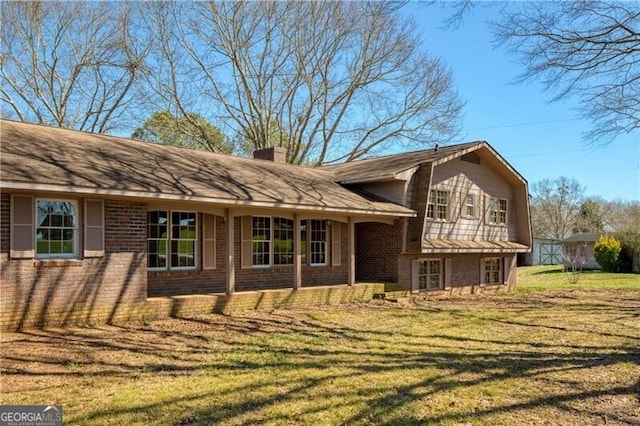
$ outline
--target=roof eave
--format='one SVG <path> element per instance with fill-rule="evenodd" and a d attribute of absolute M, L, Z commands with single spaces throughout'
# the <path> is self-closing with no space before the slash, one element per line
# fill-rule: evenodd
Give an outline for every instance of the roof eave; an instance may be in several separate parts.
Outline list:
<path fill-rule="evenodd" d="M 0 181 L 0 189 L 6 189 L 70 194 L 96 196 L 109 196 L 153 200 L 209 203 L 236 207 L 240 206 L 251 207 L 276 208 L 304 211 L 320 211 L 330 213 L 355 214 L 357 215 L 399 217 L 416 217 L 417 213 L 410 209 L 399 206 L 399 210 L 393 210 L 369 208 L 348 208 L 336 206 L 326 206 L 277 202 L 272 202 L 209 197 L 184 194 L 172 194 L 153 192 L 123 190 L 108 188 L 93 188 L 68 185 L 36 184 L 22 182 Z"/>

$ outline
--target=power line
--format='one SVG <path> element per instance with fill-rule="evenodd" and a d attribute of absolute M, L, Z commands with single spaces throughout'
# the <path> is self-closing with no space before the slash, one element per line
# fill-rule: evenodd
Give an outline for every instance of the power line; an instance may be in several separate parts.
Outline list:
<path fill-rule="evenodd" d="M 586 151 L 596 152 L 598 148 L 583 148 L 579 149 L 560 151 L 551 151 L 535 153 L 524 154 L 516 155 L 509 155 L 508 157 L 509 159 L 514 158 L 524 158 L 538 156 L 551 155 L 571 153 L 582 152 L 588 152 Z M 630 144 L 610 145 L 609 144 L 608 148 L 624 147 L 633 146 L 640 146 L 640 143 L 628 143 Z"/>
<path fill-rule="evenodd" d="M 486 127 L 480 127 L 468 129 L 464 129 L 467 131 L 486 130 L 494 129 L 505 128 L 523 127 L 536 125 L 557 123 L 564 122 L 569 122 L 581 120 L 578 118 L 571 118 L 569 119 L 562 119 L 541 121 L 511 124 L 505 124 Z"/>

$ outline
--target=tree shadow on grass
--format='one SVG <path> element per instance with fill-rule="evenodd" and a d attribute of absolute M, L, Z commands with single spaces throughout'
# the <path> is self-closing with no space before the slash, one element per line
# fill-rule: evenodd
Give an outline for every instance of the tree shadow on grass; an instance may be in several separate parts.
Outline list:
<path fill-rule="evenodd" d="M 413 307 L 399 310 L 370 309 L 359 312 L 344 311 L 331 316 L 309 315 L 302 312 L 280 312 L 229 317 L 214 315 L 178 320 L 159 321 L 144 327 L 106 327 L 102 329 L 52 330 L 23 333 L 11 346 L 3 348 L 2 372 L 12 383 L 32 377 L 48 380 L 57 376 L 67 384 L 87 383 L 100 389 L 102 379 L 111 379 L 137 386 L 144 396 L 147 382 L 160 380 L 170 390 L 153 398 L 134 398 L 127 404 L 111 404 L 108 398 L 80 412 L 70 412 L 67 424 L 126 422 L 182 424 L 334 423 L 347 424 L 416 424 L 457 422 L 467 420 L 482 422 L 511 413 L 532 413 L 543 407 L 565 410 L 568 420 L 599 418 L 606 415 L 622 423 L 640 423 L 639 415 L 631 411 L 612 411 L 602 405 L 580 408 L 583 400 L 634 395 L 636 413 L 640 407 L 637 383 L 622 379 L 605 385 L 571 387 L 570 383 L 597 371 L 625 368 L 640 365 L 637 337 L 608 333 L 605 323 L 598 332 L 616 339 L 617 343 L 576 341 L 569 327 L 524 322 L 518 313 L 504 319 L 495 319 L 513 335 L 473 329 L 488 320 L 480 310 L 451 317 L 446 310 L 429 310 Z M 494 388 L 499 394 L 534 383 L 533 388 L 547 386 L 544 392 L 533 392 L 508 399 L 500 398 L 484 407 L 476 403 L 482 389 Z M 444 401 L 452 395 L 469 399 L 463 404 L 419 412 L 430 401 Z M 457 321 L 461 335 L 450 335 L 437 328 L 438 320 Z M 566 338 L 558 340 L 539 338 L 535 329 L 548 329 Z M 524 324 L 533 331 L 524 339 L 520 329 Z M 572 305 L 565 307 L 575 315 L 584 315 Z M 362 321 L 361 315 L 371 315 L 370 321 Z M 15 389 L 9 389 L 14 397 L 21 394 Z M 563 376 L 572 379 L 562 384 Z M 99 395 L 101 390 L 86 390 Z M 393 328 L 385 324 L 395 320 Z M 193 388 L 179 388 L 191 383 Z M 64 366 L 71 361 L 75 367 Z M 629 319 L 633 312 L 625 311 Z"/>

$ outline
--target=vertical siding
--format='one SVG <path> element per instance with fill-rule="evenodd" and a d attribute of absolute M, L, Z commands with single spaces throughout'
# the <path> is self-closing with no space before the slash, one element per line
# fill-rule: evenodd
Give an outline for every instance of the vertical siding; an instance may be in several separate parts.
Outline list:
<path fill-rule="evenodd" d="M 516 219 L 520 217 L 517 212 L 521 207 L 515 201 L 513 188 L 500 176 L 484 164 L 478 164 L 456 159 L 434 168 L 431 184 L 431 190 L 445 190 L 450 192 L 449 208 L 453 210 L 451 217 L 453 221 L 441 221 L 426 219 L 424 238 L 431 239 L 491 240 L 498 241 L 518 241 L 518 231 L 516 227 Z M 508 206 L 507 217 L 507 225 L 491 225 L 485 223 L 486 196 L 507 199 Z M 477 219 L 463 217 L 464 202 L 468 194 L 475 195 L 479 215 Z"/>
<path fill-rule="evenodd" d="M 412 252 L 420 252 L 422 246 L 423 234 L 425 229 L 426 213 L 429 192 L 432 176 L 432 169 L 431 164 L 422 164 L 413 176 L 410 186 L 412 189 L 411 193 L 412 207 L 417 213 L 417 217 L 408 219 L 407 236 L 407 251 Z"/>

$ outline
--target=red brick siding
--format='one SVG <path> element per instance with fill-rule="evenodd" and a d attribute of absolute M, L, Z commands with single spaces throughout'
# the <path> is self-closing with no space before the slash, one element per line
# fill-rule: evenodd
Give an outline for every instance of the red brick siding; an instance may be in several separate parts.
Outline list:
<path fill-rule="evenodd" d="M 300 290 L 286 289 L 280 291 L 235 293 L 231 295 L 218 294 L 179 296 L 155 298 L 148 299 L 144 317 L 150 319 L 171 317 L 187 318 L 212 312 L 216 312 L 228 314 L 245 310 L 265 310 L 295 308 L 324 305 L 333 305 L 371 300 L 375 295 L 384 292 L 384 284 L 357 284 L 352 286 L 321 286 L 310 288 L 304 288 Z"/>
<path fill-rule="evenodd" d="M 81 323 L 98 323 L 124 321 L 137 315 L 139 310 L 143 309 L 146 299 L 146 204 L 105 200 L 105 255 L 99 258 L 68 260 L 9 259 L 7 251 L 0 253 L 0 306 L 1 326 L 4 331 L 37 326 L 63 326 Z M 78 199 L 78 205 L 82 213 L 83 201 Z M 9 224 L 3 220 L 1 224 L 3 228 Z M 80 244 L 78 251 L 82 253 Z"/>
<path fill-rule="evenodd" d="M 153 297 L 177 295 L 186 295 L 202 293 L 222 293 L 226 292 L 226 258 L 227 254 L 226 245 L 227 226 L 220 216 L 216 222 L 216 269 L 212 270 L 176 271 L 148 271 L 148 296 Z M 202 238 L 198 241 L 199 247 L 199 253 L 202 257 Z M 203 235 L 202 230 L 202 215 L 199 216 L 201 229 L 199 235 Z"/>
<path fill-rule="evenodd" d="M 356 225 L 356 280 L 362 282 L 394 282 L 398 280 L 398 257 L 402 249 L 402 220 L 397 220 L 394 226 L 372 222 L 360 223 Z"/>

